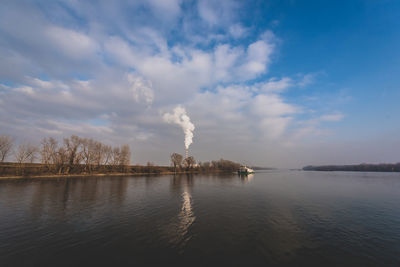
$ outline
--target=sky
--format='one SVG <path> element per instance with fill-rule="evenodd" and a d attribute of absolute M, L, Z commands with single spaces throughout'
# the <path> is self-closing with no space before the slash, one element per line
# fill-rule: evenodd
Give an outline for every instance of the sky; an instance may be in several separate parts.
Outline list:
<path fill-rule="evenodd" d="M 51 136 L 60 141 L 71 135 L 90 137 L 111 145 L 130 144 L 133 163 L 169 164 L 169 155 L 174 152 L 184 154 L 186 136 L 179 125 L 165 121 L 165 114 L 171 114 L 175 108 L 184 109 L 194 127 L 192 143 L 188 151 L 198 162 L 224 158 L 251 165 L 290 168 L 297 168 L 306 165 L 400 162 L 400 2 L 395 0 L 308 1 L 290 0 L 277 1 L 148 0 L 94 1 L 0 0 L 0 134 L 13 135 L 17 143 L 28 142 L 39 144 L 42 138 Z"/>

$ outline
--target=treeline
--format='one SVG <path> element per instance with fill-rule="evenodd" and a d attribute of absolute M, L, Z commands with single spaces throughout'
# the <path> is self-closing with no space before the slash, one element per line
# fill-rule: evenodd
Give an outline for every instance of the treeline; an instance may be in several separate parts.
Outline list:
<path fill-rule="evenodd" d="M 175 172 L 184 170 L 186 171 L 190 170 L 194 170 L 200 172 L 227 171 L 225 172 L 236 171 L 240 168 L 240 164 L 232 161 L 222 159 L 215 161 L 206 162 L 202 162 L 196 163 L 195 159 L 191 156 L 184 159 L 183 156 L 177 153 L 173 153 L 171 156 L 171 164 L 173 167 Z"/>
<path fill-rule="evenodd" d="M 28 143 L 22 143 L 14 147 L 14 139 L 4 135 L 0 137 L 0 162 L 3 163 L 1 173 L 9 174 L 10 170 L 13 169 L 16 175 L 24 175 L 39 172 L 42 174 L 66 174 L 97 173 L 120 172 L 126 172 L 130 162 L 131 153 L 129 145 L 125 145 L 114 147 L 89 138 L 83 138 L 73 135 L 68 138 L 64 138 L 62 143 L 51 137 L 42 139 L 40 145 L 36 145 Z M 4 165 L 5 160 L 9 158 L 13 158 L 15 164 Z M 35 166 L 36 161 L 41 163 Z"/>
<path fill-rule="evenodd" d="M 53 175 L 69 175 L 84 174 L 141 173 L 158 174 L 174 172 L 228 172 L 237 171 L 241 164 L 231 161 L 222 159 L 208 162 L 196 162 L 192 156 L 185 158 L 176 152 L 171 155 L 171 166 L 157 166 L 150 162 L 143 166 L 139 165 L 130 165 L 131 152 L 129 145 L 125 145 L 113 147 L 90 138 L 84 138 L 73 135 L 59 142 L 53 137 L 43 138 L 40 144 L 36 145 L 29 143 L 22 143 L 15 145 L 14 139 L 6 135 L 0 136 L 0 176 L 30 176 Z M 9 159 L 12 162 L 4 162 Z"/>
<path fill-rule="evenodd" d="M 307 166 L 303 167 L 303 170 L 308 171 L 350 171 L 371 172 L 400 172 L 400 163 L 395 163 L 397 164 L 370 164 L 348 165 L 336 165 L 314 166 Z"/>
<path fill-rule="evenodd" d="M 231 172 L 235 171 L 236 172 L 240 168 L 241 164 L 228 160 L 220 159 L 220 160 L 208 162 L 200 162 L 199 165 L 199 169 L 202 171 L 208 172 L 218 170 L 218 171 Z"/>

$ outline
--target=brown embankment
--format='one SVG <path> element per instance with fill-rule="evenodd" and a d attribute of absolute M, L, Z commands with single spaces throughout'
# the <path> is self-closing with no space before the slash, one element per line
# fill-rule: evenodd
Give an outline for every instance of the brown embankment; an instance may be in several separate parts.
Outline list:
<path fill-rule="evenodd" d="M 37 163 L 25 163 L 21 164 L 15 163 L 0 163 L 0 179 L 43 178 L 79 177 L 100 176 L 116 176 L 149 175 L 181 174 L 189 174 L 205 172 L 221 172 L 221 170 L 210 170 L 206 171 L 199 168 L 184 169 L 177 168 L 176 172 L 173 167 L 165 166 L 153 166 L 155 165 L 147 166 L 138 165 L 122 166 L 111 166 L 107 165 L 97 166 L 90 166 L 90 167 L 83 165 L 65 166 L 61 168 L 58 166 L 48 165 Z"/>

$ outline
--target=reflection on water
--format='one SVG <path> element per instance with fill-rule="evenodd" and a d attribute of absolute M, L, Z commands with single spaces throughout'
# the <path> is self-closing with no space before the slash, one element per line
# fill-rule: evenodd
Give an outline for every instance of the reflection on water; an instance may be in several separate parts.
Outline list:
<path fill-rule="evenodd" d="M 244 183 L 252 181 L 254 178 L 254 174 L 245 174 L 239 173 L 238 175 L 242 182 L 244 182 Z"/>
<path fill-rule="evenodd" d="M 182 194 L 182 206 L 181 211 L 178 216 L 179 224 L 180 226 L 178 232 L 178 234 L 186 243 L 189 238 L 184 239 L 188 232 L 189 227 L 190 227 L 195 220 L 195 218 L 194 214 L 192 210 L 192 202 L 190 193 L 188 190 L 188 188 L 186 184 L 184 188 L 184 192 Z"/>
<path fill-rule="evenodd" d="M 149 266 L 160 266 L 170 264 L 177 266 L 208 265 L 268 266 L 400 266 L 400 180 L 398 174 L 360 173 L 336 173 L 272 171 L 244 176 L 232 174 L 125 177 L 99 177 L 85 178 L 0 181 L 0 266 Z"/>
<path fill-rule="evenodd" d="M 178 247 L 183 248 L 192 236 L 188 234 L 190 226 L 192 225 L 196 218 L 193 211 L 192 206 L 192 197 L 190 191 L 191 186 L 193 186 L 193 175 L 181 175 L 179 176 L 175 175 L 172 180 L 172 187 L 173 191 L 180 194 L 181 207 L 179 212 L 176 216 L 172 218 L 169 224 L 166 229 L 169 239 L 170 243 Z M 182 252 L 182 250 L 179 251 Z"/>

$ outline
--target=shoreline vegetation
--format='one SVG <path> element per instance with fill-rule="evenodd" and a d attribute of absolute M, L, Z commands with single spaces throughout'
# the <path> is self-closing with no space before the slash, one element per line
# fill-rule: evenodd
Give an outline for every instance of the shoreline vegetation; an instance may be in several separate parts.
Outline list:
<path fill-rule="evenodd" d="M 39 163 L 26 163 L 21 166 L 20 164 L 12 162 L 0 163 L 0 179 L 42 178 L 52 178 L 75 177 L 102 176 L 126 176 L 149 175 L 160 175 L 175 174 L 179 175 L 186 174 L 213 173 L 226 173 L 236 171 L 235 167 L 222 166 L 216 167 L 222 162 L 231 162 L 222 159 L 218 161 L 212 161 L 215 167 L 211 167 L 205 168 L 204 165 L 197 165 L 189 169 L 183 168 L 175 170 L 175 168 L 170 166 L 157 166 L 150 164 L 144 166 L 142 165 L 119 166 L 119 168 L 113 170 L 110 166 L 101 166 L 101 169 L 93 168 L 91 172 L 85 172 L 85 166 L 74 166 L 70 172 L 57 173 L 48 168 L 49 166 Z M 52 170 L 56 170 L 56 166 L 53 166 Z"/>
<path fill-rule="evenodd" d="M 365 164 L 351 165 L 332 165 L 312 166 L 312 165 L 301 168 L 305 171 L 343 171 L 364 172 L 400 172 L 400 163 L 390 164 L 367 164 L 363 163 Z"/>
<path fill-rule="evenodd" d="M 54 138 L 43 138 L 39 146 L 28 143 L 21 143 L 17 146 L 14 145 L 14 140 L 11 136 L 0 135 L 0 179 L 11 178 L 30 178 L 53 177 L 94 176 L 103 176 L 108 175 L 115 176 L 157 174 L 177 174 L 200 173 L 232 172 L 238 170 L 240 164 L 232 161 L 221 159 L 216 161 L 204 162 L 196 162 L 192 156 L 185 158 L 176 152 L 170 155 L 171 166 L 157 166 L 150 162 L 145 165 L 130 165 L 131 151 L 129 145 L 125 145 L 114 147 L 89 138 L 83 138 L 73 135 L 68 138 L 64 138 L 61 144 Z M 14 162 L 4 162 L 10 158 L 14 159 Z"/>

